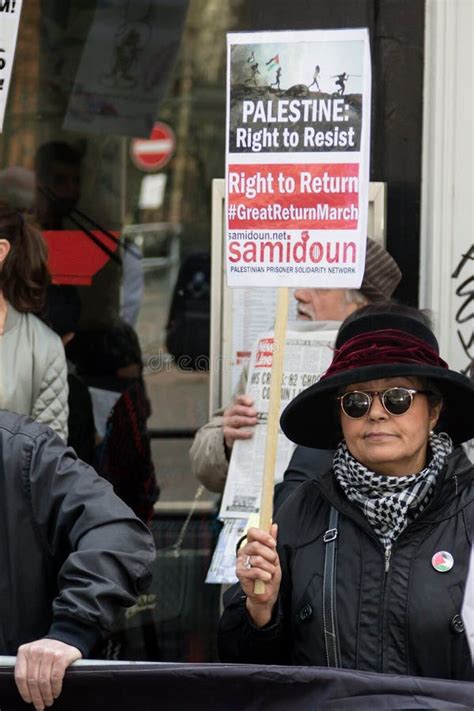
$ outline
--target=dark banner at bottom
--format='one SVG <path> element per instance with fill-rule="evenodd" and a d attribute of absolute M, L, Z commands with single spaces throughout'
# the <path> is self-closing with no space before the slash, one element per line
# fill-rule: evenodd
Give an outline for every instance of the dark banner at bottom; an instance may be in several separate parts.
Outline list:
<path fill-rule="evenodd" d="M 67 672 L 61 697 L 54 703 L 53 711 L 181 711 L 205 709 L 224 709 L 228 711 L 255 711 L 268 709 L 272 711 L 306 711 L 313 709 L 328 711 L 377 711 L 388 709 L 444 709 L 472 710 L 474 706 L 474 683 L 438 680 L 311 667 L 279 667 L 249 665 L 149 663 L 92 665 L 89 661 L 89 665 L 76 665 Z M 12 667 L 0 667 L 0 711 L 20 711 L 33 708 L 21 701 L 15 686 Z"/>

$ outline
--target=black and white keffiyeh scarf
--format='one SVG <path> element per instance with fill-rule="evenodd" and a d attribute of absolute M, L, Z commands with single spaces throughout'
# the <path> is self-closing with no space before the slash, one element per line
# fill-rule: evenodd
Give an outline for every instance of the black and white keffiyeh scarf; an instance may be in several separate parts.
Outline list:
<path fill-rule="evenodd" d="M 384 546 L 386 550 L 390 550 L 393 543 L 410 522 L 419 516 L 429 503 L 434 491 L 437 477 L 453 447 L 452 441 L 446 433 L 429 435 L 429 445 L 432 457 L 426 467 L 417 474 L 398 477 L 379 475 L 367 469 L 351 455 L 344 440 L 340 443 L 334 455 L 333 466 L 336 478 L 349 500 L 361 509 Z"/>

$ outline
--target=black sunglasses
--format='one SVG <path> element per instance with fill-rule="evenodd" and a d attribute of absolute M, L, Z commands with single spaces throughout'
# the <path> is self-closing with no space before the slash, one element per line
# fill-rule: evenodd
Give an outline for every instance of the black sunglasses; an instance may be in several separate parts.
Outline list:
<path fill-rule="evenodd" d="M 402 387 L 392 387 L 382 391 L 353 391 L 347 392 L 337 398 L 340 402 L 342 411 L 351 419 L 357 419 L 365 416 L 370 410 L 374 396 L 379 396 L 381 402 L 384 408 L 389 414 L 397 416 L 405 414 L 411 406 L 416 393 L 428 395 L 431 391 L 413 389 Z"/>

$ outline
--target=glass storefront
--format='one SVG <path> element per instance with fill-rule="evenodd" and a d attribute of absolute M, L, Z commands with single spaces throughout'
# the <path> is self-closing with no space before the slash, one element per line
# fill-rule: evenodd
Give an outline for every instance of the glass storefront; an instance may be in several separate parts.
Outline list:
<path fill-rule="evenodd" d="M 166 329 L 180 264 L 187 262 L 186 279 L 197 277 L 191 307 L 198 309 L 189 334 L 189 322 L 177 324 L 169 337 L 172 350 L 206 348 L 209 330 L 209 271 L 210 187 L 212 178 L 224 176 L 225 93 L 225 32 L 235 24 L 240 2 L 199 1 L 190 3 L 165 1 L 117 2 L 34 0 L 23 5 L 3 134 L 0 140 L 1 164 L 0 186 L 6 198 L 34 212 L 49 241 L 54 282 L 78 284 L 82 301 L 81 332 L 99 330 L 123 314 L 137 331 L 143 354 L 145 380 L 151 405 L 149 427 L 156 436 L 152 445 L 163 502 L 193 500 L 195 485 L 190 481 L 187 454 L 192 433 L 208 416 L 208 369 L 205 357 L 199 365 L 184 359 L 178 367 L 167 351 Z M 166 124 L 175 136 L 175 148 L 167 146 L 161 169 L 141 170 L 130 157 L 134 138 L 148 136 L 156 119 Z M 173 319 L 178 321 L 187 307 L 178 296 Z M 169 438 L 169 430 L 178 431 L 177 438 L 188 432 L 188 439 Z M 113 237 L 122 241 L 118 250 Z"/>

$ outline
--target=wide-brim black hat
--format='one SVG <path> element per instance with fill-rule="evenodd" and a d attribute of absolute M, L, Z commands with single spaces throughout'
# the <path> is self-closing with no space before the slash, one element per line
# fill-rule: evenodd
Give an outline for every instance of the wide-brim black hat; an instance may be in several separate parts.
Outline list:
<path fill-rule="evenodd" d="M 340 425 L 340 409 L 336 396 L 346 385 L 378 379 L 401 376 L 413 376 L 432 380 L 443 397 L 443 410 L 437 429 L 448 433 L 456 445 L 474 437 L 474 386 L 467 377 L 458 372 L 450 370 L 440 358 L 437 340 L 429 328 L 422 322 L 412 317 L 388 312 L 363 316 L 341 327 L 335 345 L 335 353 L 332 364 L 320 381 L 303 391 L 292 400 L 282 413 L 281 426 L 286 436 L 295 443 L 308 447 L 327 449 L 334 449 L 342 437 Z"/>

